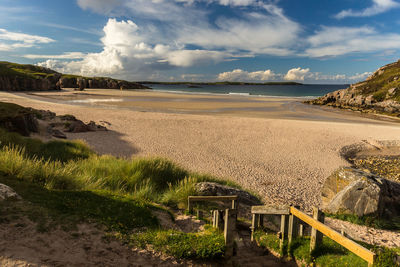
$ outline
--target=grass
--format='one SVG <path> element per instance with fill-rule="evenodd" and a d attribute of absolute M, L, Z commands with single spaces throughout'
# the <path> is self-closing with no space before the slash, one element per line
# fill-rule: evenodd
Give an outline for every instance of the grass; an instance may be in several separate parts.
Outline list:
<path fill-rule="evenodd" d="M 106 191 L 88 191 L 78 190 L 74 191 L 66 190 L 57 190 L 47 189 L 37 184 L 19 180 L 12 176 L 6 175 L 0 173 L 0 182 L 9 186 L 15 190 L 23 199 L 31 203 L 35 206 L 28 211 L 29 218 L 36 222 L 40 221 L 42 230 L 47 228 L 43 226 L 51 223 L 49 222 L 43 222 L 43 219 L 65 225 L 76 224 L 80 222 L 94 222 L 106 226 L 108 230 L 123 232 L 131 231 L 137 228 L 154 228 L 158 227 L 158 220 L 152 215 L 151 210 L 156 208 L 153 205 L 141 199 L 130 196 L 117 195 Z M 11 209 L 5 205 L 1 205 L 2 212 L 10 216 L 19 213 L 15 206 Z"/>
<path fill-rule="evenodd" d="M 221 233 L 211 228 L 201 233 L 185 233 L 160 229 L 157 218 L 152 215 L 152 209 L 160 209 L 160 204 L 182 208 L 186 206 L 188 196 L 197 194 L 195 185 L 199 182 L 208 181 L 234 186 L 232 182 L 223 181 L 211 176 L 191 172 L 168 160 L 161 158 L 145 158 L 121 159 L 108 155 L 98 156 L 83 143 L 78 141 L 57 141 L 45 143 L 39 140 L 23 137 L 15 133 L 10 133 L 0 129 L 0 182 L 10 186 L 25 200 L 34 205 L 29 210 L 14 205 L 5 205 L 0 208 L 0 220 L 11 220 L 11 216 L 25 214 L 38 223 L 38 230 L 46 231 L 54 225 L 75 225 L 79 222 L 92 222 L 104 225 L 107 229 L 128 237 L 131 243 L 139 242 L 140 245 L 151 244 L 155 249 L 179 258 L 209 259 L 220 258 L 224 253 L 224 239 Z M 141 234 L 130 235 L 139 230 Z"/>
<path fill-rule="evenodd" d="M 8 76 L 37 79 L 53 77 L 57 72 L 50 69 L 38 66 L 27 64 L 20 64 L 2 61 L 0 61 L 0 75 L 3 76 Z"/>
<path fill-rule="evenodd" d="M 334 241 L 324 236 L 322 245 L 311 254 L 310 253 L 310 237 L 303 237 L 295 238 L 289 248 L 286 238 L 283 251 L 280 251 L 279 242 L 280 242 L 276 234 L 263 232 L 262 230 L 255 231 L 255 239 L 260 246 L 265 247 L 281 255 L 298 260 L 307 264 L 315 264 L 316 266 L 331 267 L 360 266 L 368 266 L 367 262 Z M 362 245 L 369 249 L 371 249 L 378 255 L 374 266 L 381 267 L 395 267 L 394 258 L 400 254 L 396 249 L 391 249 L 371 246 L 363 243 Z"/>
<path fill-rule="evenodd" d="M 400 231 L 400 217 L 385 218 L 381 218 L 374 216 L 362 216 L 360 217 L 356 215 L 350 214 L 326 214 L 326 216 L 337 219 L 345 221 L 348 221 L 355 224 L 362 225 L 379 229 L 383 229 L 390 230 Z"/>
<path fill-rule="evenodd" d="M 178 258 L 197 259 L 218 259 L 223 257 L 225 250 L 224 238 L 223 233 L 216 229 L 209 226 L 203 232 L 195 233 L 186 233 L 174 230 L 162 230 L 150 231 L 143 233 L 134 234 L 130 236 L 131 244 L 144 248 L 149 244 L 156 250 L 160 251 Z"/>

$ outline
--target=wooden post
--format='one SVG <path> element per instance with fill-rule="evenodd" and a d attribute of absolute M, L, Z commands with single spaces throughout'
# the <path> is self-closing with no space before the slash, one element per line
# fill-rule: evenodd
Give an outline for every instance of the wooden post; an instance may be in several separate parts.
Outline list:
<path fill-rule="evenodd" d="M 225 212 L 225 217 L 224 222 L 225 220 L 224 227 L 224 233 L 226 250 L 225 251 L 225 258 L 228 259 L 232 257 L 233 256 L 234 244 L 234 232 L 236 228 L 236 217 L 237 211 L 233 209 L 226 209 Z"/>
<path fill-rule="evenodd" d="M 322 233 L 318 231 L 313 227 L 311 231 L 310 250 L 311 254 L 322 242 L 323 235 Z M 322 223 L 324 223 L 324 219 L 325 217 L 323 213 L 317 207 L 313 207 L 313 218 L 321 222 Z"/>
<path fill-rule="evenodd" d="M 299 235 L 300 237 L 304 236 L 304 226 L 305 225 L 301 224 L 299 226 Z"/>
<path fill-rule="evenodd" d="M 298 232 L 298 220 L 292 213 L 289 217 L 288 234 L 288 246 L 290 247 L 291 244 L 294 237 L 295 238 L 297 236 Z M 297 207 L 295 208 L 300 208 L 298 207 Z"/>
<path fill-rule="evenodd" d="M 252 214 L 252 218 L 251 233 L 251 241 L 254 241 L 254 236 L 256 221 L 256 214 Z"/>
<path fill-rule="evenodd" d="M 193 207 L 191 206 L 191 202 L 189 197 L 188 200 L 188 210 L 189 214 L 192 214 L 193 212 Z"/>
<path fill-rule="evenodd" d="M 263 225 L 263 215 L 261 214 L 260 213 L 257 219 L 257 225 L 260 229 L 260 226 L 262 229 Z"/>
<path fill-rule="evenodd" d="M 197 219 L 202 219 L 203 215 L 203 211 L 202 211 L 198 209 L 197 208 L 196 215 Z"/>
<path fill-rule="evenodd" d="M 280 248 L 280 252 L 282 256 L 283 254 L 283 249 L 284 243 L 286 232 L 286 215 L 281 215 L 281 229 L 280 233 L 281 231 Z"/>
<path fill-rule="evenodd" d="M 219 210 L 216 210 L 216 223 L 215 227 L 220 229 L 222 230 L 224 226 L 223 221 L 223 211 Z"/>

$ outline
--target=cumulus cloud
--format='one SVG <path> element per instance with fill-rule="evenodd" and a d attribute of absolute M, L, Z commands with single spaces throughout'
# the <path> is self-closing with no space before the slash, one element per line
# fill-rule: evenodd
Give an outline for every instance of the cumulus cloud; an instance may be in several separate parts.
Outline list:
<path fill-rule="evenodd" d="M 80 59 L 84 58 L 86 54 L 79 52 L 66 52 L 60 55 L 47 55 L 29 54 L 23 55 L 21 56 L 27 58 L 32 59 Z"/>
<path fill-rule="evenodd" d="M 313 57 L 324 57 L 344 55 L 349 53 L 370 52 L 382 51 L 392 49 L 398 49 L 400 46 L 400 34 L 390 33 L 378 33 L 374 28 L 365 26 L 363 27 L 329 27 L 323 26 L 321 29 L 307 39 L 310 47 L 305 50 L 305 55 Z"/>
<path fill-rule="evenodd" d="M 309 74 L 310 70 L 309 68 L 305 69 L 298 67 L 299 68 L 294 68 L 289 70 L 284 77 L 285 80 L 294 81 L 304 81 L 305 77 Z"/>
<path fill-rule="evenodd" d="M 366 17 L 375 15 L 383 13 L 391 9 L 400 7 L 399 3 L 393 0 L 373 0 L 373 5 L 364 9 L 359 11 L 355 11 L 351 9 L 345 10 L 342 11 L 335 15 L 335 18 L 340 19 L 342 19 L 348 17 Z"/>
<path fill-rule="evenodd" d="M 221 81 L 265 81 L 274 80 L 277 76 L 274 72 L 268 69 L 268 70 L 259 71 L 251 72 L 245 71 L 241 69 L 235 69 L 235 70 L 228 72 L 224 72 L 219 74 L 217 79 Z"/>
<path fill-rule="evenodd" d="M 337 74 L 325 74 L 318 72 L 311 72 L 309 68 L 305 68 L 297 67 L 288 70 L 286 74 L 276 73 L 269 69 L 265 70 L 250 72 L 240 69 L 236 69 L 232 71 L 220 73 L 217 77 L 217 80 L 222 81 L 239 81 L 244 82 L 249 81 L 254 82 L 277 81 L 281 80 L 292 81 L 307 82 L 311 83 L 316 82 L 323 82 L 348 83 L 357 82 L 363 80 L 367 77 L 373 73 L 369 72 L 359 73 L 353 75 Z"/>
<path fill-rule="evenodd" d="M 9 51 L 13 50 L 17 48 L 23 48 L 32 47 L 39 44 L 44 44 L 54 42 L 56 41 L 50 38 L 41 36 L 15 32 L 11 32 L 5 29 L 0 28 L 0 51 Z"/>

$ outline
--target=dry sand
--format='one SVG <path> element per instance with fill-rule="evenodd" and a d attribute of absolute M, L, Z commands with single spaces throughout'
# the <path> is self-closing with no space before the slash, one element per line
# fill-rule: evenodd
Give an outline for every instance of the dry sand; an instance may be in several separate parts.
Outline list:
<path fill-rule="evenodd" d="M 236 97 L 182 95 L 151 92 L 124 92 L 109 90 L 88 90 L 82 95 L 77 95 L 71 92 L 55 93 L 34 93 L 36 95 L 0 93 L 0 101 L 7 101 L 39 109 L 47 109 L 60 114 L 72 114 L 85 121 L 108 122 L 110 131 L 93 133 L 67 134 L 70 139 L 84 139 L 98 152 L 127 157 L 136 156 L 159 156 L 168 158 L 193 171 L 208 173 L 235 181 L 243 186 L 260 194 L 267 203 L 296 204 L 308 210 L 314 205 L 320 205 L 320 188 L 329 174 L 340 166 L 347 164 L 338 153 L 341 147 L 367 139 L 400 139 L 400 124 L 369 119 L 346 112 L 333 111 L 299 104 L 296 99 Z M 118 97 L 130 98 L 130 106 L 124 102 L 101 102 L 73 105 L 65 101 L 72 99 L 86 99 L 88 98 L 107 99 Z M 206 101 L 213 101 L 209 109 L 197 103 Z M 233 107 L 215 112 L 220 107 Z M 171 103 L 180 103 L 175 106 Z"/>

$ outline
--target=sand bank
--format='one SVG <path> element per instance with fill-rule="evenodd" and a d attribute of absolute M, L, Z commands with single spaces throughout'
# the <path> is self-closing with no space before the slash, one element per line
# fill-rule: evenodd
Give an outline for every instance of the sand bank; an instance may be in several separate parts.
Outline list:
<path fill-rule="evenodd" d="M 298 99 L 282 98 L 256 98 L 240 96 L 213 96 L 173 94 L 153 92 L 132 92 L 105 90 L 88 90 L 82 95 L 74 95 L 70 92 L 36 93 L 32 95 L 20 93 L 16 94 L 0 93 L 0 101 L 6 101 L 41 109 L 48 109 L 59 114 L 71 114 L 85 121 L 105 121 L 110 123 L 109 132 L 69 134 L 69 138 L 86 140 L 98 152 L 127 157 L 136 156 L 159 156 L 166 157 L 194 171 L 204 172 L 236 181 L 245 187 L 259 193 L 267 203 L 292 203 L 308 209 L 313 205 L 319 205 L 320 189 L 327 176 L 338 167 L 347 164 L 338 154 L 341 147 L 367 139 L 398 139 L 400 135 L 400 124 L 363 118 L 352 113 L 335 111 L 299 104 Z M 123 105 L 119 102 L 73 103 L 68 100 L 124 98 L 136 99 L 138 101 L 128 101 L 131 105 Z M 221 111 L 210 113 L 210 109 L 221 109 L 221 105 L 226 109 Z M 206 104 L 198 106 L 198 102 Z M 257 110 L 261 105 L 263 110 Z M 172 103 L 178 103 L 175 107 Z"/>

